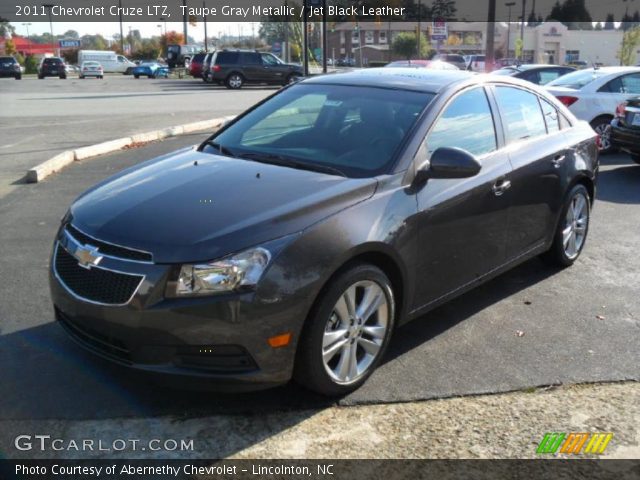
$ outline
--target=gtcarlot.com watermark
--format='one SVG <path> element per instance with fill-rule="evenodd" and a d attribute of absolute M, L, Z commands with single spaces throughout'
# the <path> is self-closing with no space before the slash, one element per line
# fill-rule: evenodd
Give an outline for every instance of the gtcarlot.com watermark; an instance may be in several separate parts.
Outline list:
<path fill-rule="evenodd" d="M 50 435 L 34 434 L 35 435 L 26 434 L 15 437 L 14 445 L 17 450 L 46 452 L 51 451 L 72 451 L 81 452 L 100 451 L 104 452 L 165 451 L 194 451 L 194 439 L 151 439 L 145 440 L 120 438 L 109 440 L 85 438 L 81 439 L 71 439 L 55 438 Z"/>

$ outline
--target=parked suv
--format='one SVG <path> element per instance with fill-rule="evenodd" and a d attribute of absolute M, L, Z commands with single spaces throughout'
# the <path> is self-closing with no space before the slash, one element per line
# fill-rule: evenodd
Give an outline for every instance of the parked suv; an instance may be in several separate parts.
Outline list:
<path fill-rule="evenodd" d="M 58 57 L 49 57 L 47 58 L 43 58 L 39 65 L 38 70 L 38 78 L 43 79 L 49 76 L 56 76 L 63 80 L 67 78 L 66 66 L 63 59 Z"/>
<path fill-rule="evenodd" d="M 254 51 L 222 50 L 214 54 L 207 74 L 209 81 L 220 84 L 224 84 L 231 89 L 239 89 L 246 83 L 278 84 L 283 85 L 294 82 L 304 75 L 301 66 L 293 64 L 286 64 L 273 54 Z"/>
<path fill-rule="evenodd" d="M 15 58 L 11 56 L 0 56 L 0 77 L 13 77 L 17 80 L 20 80 L 22 77 L 22 72 L 21 67 Z"/>

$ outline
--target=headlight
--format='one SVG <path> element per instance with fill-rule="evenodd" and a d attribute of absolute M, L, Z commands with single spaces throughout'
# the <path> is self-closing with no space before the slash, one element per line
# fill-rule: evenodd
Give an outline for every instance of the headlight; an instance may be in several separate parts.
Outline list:
<path fill-rule="evenodd" d="M 231 291 L 254 287 L 262 276 L 272 257 L 271 252 L 262 247 L 258 247 L 208 263 L 188 265 L 183 265 L 180 270 L 178 278 L 174 285 L 168 285 L 168 290 L 174 290 L 167 292 L 169 296 L 199 296 Z"/>

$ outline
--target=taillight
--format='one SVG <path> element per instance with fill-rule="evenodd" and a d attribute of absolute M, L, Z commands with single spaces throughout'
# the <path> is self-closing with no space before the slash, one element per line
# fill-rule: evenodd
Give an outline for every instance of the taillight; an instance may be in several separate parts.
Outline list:
<path fill-rule="evenodd" d="M 221 66 L 219 65 L 215 65 L 212 67 L 212 71 L 217 72 L 219 72 L 221 70 Z"/>
<path fill-rule="evenodd" d="M 576 97 L 570 96 L 566 96 L 560 95 L 562 96 L 557 96 L 557 99 L 567 107 L 569 107 L 577 101 L 579 99 Z"/>
<path fill-rule="evenodd" d="M 615 116 L 618 118 L 622 118 L 624 119 L 626 114 L 625 110 L 627 105 L 627 102 L 623 102 L 617 106 L 615 112 Z"/>

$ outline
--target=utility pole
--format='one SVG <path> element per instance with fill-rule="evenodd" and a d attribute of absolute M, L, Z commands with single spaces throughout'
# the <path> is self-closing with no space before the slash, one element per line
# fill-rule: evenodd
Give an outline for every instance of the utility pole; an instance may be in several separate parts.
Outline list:
<path fill-rule="evenodd" d="M 183 18 L 183 26 L 184 44 L 188 44 L 188 21 L 187 8 L 186 10 L 187 4 L 187 0 L 183 0 L 184 11 Z"/>
<path fill-rule="evenodd" d="M 515 2 L 508 2 L 504 5 L 508 7 L 508 29 L 507 33 L 506 50 L 505 57 L 509 59 L 510 38 L 510 31 L 511 13 L 511 9 L 515 4 Z"/>
<path fill-rule="evenodd" d="M 290 61 L 290 56 L 289 51 L 290 53 L 289 42 L 289 22 L 285 20 L 284 25 L 284 42 L 285 46 L 284 55 L 284 61 L 287 63 L 291 62 Z M 285 11 L 289 12 L 288 11 L 288 2 L 289 1 L 285 0 Z"/>
<path fill-rule="evenodd" d="M 204 13 L 206 10 L 206 5 L 204 0 L 203 1 L 203 14 L 204 34 L 204 47 L 205 53 L 208 49 L 207 32 L 207 17 Z"/>
<path fill-rule="evenodd" d="M 327 28 L 327 16 L 326 11 L 327 9 L 326 0 L 323 0 L 322 28 L 321 30 L 322 38 L 322 53 L 323 63 L 322 67 L 323 69 L 323 73 L 327 73 L 327 59 L 328 51 Z"/>
<path fill-rule="evenodd" d="M 416 37 L 416 48 L 417 58 L 420 59 L 421 55 L 420 41 L 421 39 L 421 0 L 418 0 L 417 24 Z"/>
<path fill-rule="evenodd" d="M 488 14 L 487 21 L 486 40 L 485 63 L 485 71 L 492 71 L 495 60 L 495 54 L 494 50 L 495 44 L 495 26 L 496 4 L 496 0 L 489 0 Z"/>
<path fill-rule="evenodd" d="M 304 76 L 309 76 L 308 53 L 308 30 L 307 7 L 307 0 L 303 0 L 303 60 Z"/>
<path fill-rule="evenodd" d="M 120 46 L 121 52 L 124 56 L 124 45 L 123 28 L 122 7 L 122 0 L 119 0 L 119 18 L 120 38 Z"/>
<path fill-rule="evenodd" d="M 526 22 L 525 16 L 526 0 L 522 0 L 522 21 L 521 26 L 520 37 L 523 47 L 524 45 L 524 30 L 525 20 Z"/>

